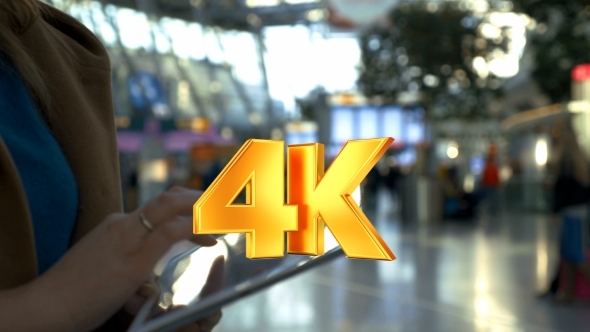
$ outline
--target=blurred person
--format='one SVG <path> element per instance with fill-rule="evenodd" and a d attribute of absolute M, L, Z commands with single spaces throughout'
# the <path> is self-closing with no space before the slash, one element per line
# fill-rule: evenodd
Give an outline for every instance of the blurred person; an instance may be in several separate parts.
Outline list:
<path fill-rule="evenodd" d="M 133 166 L 131 170 L 128 178 L 127 203 L 127 211 L 132 211 L 137 209 L 138 202 L 139 198 L 138 189 L 138 176 L 137 167 Z"/>
<path fill-rule="evenodd" d="M 555 182 L 555 174 L 553 174 L 556 170 L 555 165 L 557 161 L 556 159 L 557 153 L 550 153 L 546 165 L 546 173 L 543 180 L 543 189 L 548 197 L 552 197 L 548 201 L 552 200 L 553 191 Z M 559 267 L 561 267 L 561 257 L 552 275 L 552 278 L 548 288 L 541 291 L 535 295 L 539 298 L 550 298 L 555 296 L 559 289 Z M 559 132 L 562 132 L 557 128 L 552 129 L 551 144 L 551 150 L 554 151 L 558 150 Z M 553 220 L 552 224 L 557 225 L 557 221 Z M 559 124 L 555 126 L 559 126 Z"/>
<path fill-rule="evenodd" d="M 458 170 L 456 166 L 442 166 L 439 170 L 439 175 L 442 183 L 444 200 L 443 209 L 443 214 L 444 218 L 462 220 L 472 219 L 475 215 L 475 209 L 477 205 L 477 200 L 473 194 L 467 193 L 465 192 L 460 184 Z"/>
<path fill-rule="evenodd" d="M 482 178 L 481 183 L 483 188 L 484 193 L 484 197 L 487 208 L 489 214 L 494 215 L 499 211 L 500 207 L 499 200 L 499 193 L 500 177 L 499 170 L 496 164 L 495 159 L 495 154 L 489 153 L 484 169 L 482 173 Z"/>
<path fill-rule="evenodd" d="M 217 241 L 209 236 L 193 236 L 191 215 L 194 204 L 202 192 L 180 188 L 169 190 L 131 213 L 122 213 L 122 197 L 111 90 L 110 62 L 105 48 L 93 34 L 75 19 L 37 0 L 0 1 L 0 184 L 0 328 L 4 331 L 125 331 L 146 296 L 156 295 L 157 291 L 149 283 L 154 266 L 174 243 L 187 239 L 206 246 L 214 245 Z M 186 327 L 192 331 L 210 331 L 222 317 L 219 312 Z"/>
<path fill-rule="evenodd" d="M 399 165 L 391 165 L 393 166 L 389 166 L 389 170 L 384 180 L 386 186 L 392 195 L 392 196 L 396 196 L 397 195 L 398 187 L 398 182 L 399 184 L 401 177 L 402 179 L 402 174 Z"/>
<path fill-rule="evenodd" d="M 377 198 L 379 189 L 383 179 L 379 171 L 378 166 L 374 166 L 369 172 L 367 176 L 362 183 L 362 198 L 363 206 L 367 208 L 374 209 L 377 207 Z"/>
<path fill-rule="evenodd" d="M 590 284 L 590 266 L 586 260 L 586 253 L 588 233 L 588 211 L 590 199 L 590 166 L 578 144 L 577 140 L 573 131 L 569 129 L 562 132 L 557 143 L 556 158 L 554 169 L 555 183 L 553 187 L 553 224 L 560 224 L 561 233 L 560 244 L 560 252 L 562 271 L 562 277 L 559 281 L 559 291 L 556 298 L 557 302 L 571 302 L 574 298 L 576 271 L 580 272 Z"/>

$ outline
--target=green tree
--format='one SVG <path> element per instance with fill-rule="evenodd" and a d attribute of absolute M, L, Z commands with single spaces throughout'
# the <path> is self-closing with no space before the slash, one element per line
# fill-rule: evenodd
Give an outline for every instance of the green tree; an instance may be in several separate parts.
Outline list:
<path fill-rule="evenodd" d="M 560 1 L 548 0 L 519 0 L 514 2 L 515 10 L 526 14 L 534 20 L 536 27 L 530 34 L 527 42 L 534 52 L 535 68 L 532 73 L 532 77 L 537 83 L 543 92 L 554 102 L 563 102 L 569 100 L 571 96 L 571 70 L 576 64 L 590 63 L 590 0 L 564 0 Z"/>
<path fill-rule="evenodd" d="M 413 1 L 400 3 L 389 14 L 387 23 L 374 25 L 362 33 L 360 40 L 363 67 L 358 83 L 360 90 L 368 97 L 379 97 L 384 103 L 418 104 L 424 107 L 431 118 L 480 118 L 489 116 L 488 107 L 493 100 L 501 95 L 502 80 L 487 70 L 487 62 L 492 52 L 506 52 L 507 46 L 506 31 L 498 27 L 498 36 L 492 39 L 481 34 L 481 26 L 485 21 L 485 15 L 476 15 L 469 2 L 444 2 L 438 3 Z"/>

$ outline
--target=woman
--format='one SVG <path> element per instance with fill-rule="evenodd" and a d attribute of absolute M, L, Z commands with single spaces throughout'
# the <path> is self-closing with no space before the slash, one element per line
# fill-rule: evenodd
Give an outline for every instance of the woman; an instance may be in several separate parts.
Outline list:
<path fill-rule="evenodd" d="M 216 241 L 209 237 L 192 235 L 192 219 L 180 217 L 192 214 L 192 207 L 201 192 L 177 188 L 168 191 L 132 213 L 122 214 L 119 172 L 110 83 L 110 63 L 105 49 L 93 34 L 73 18 L 36 0 L 0 1 L 0 328 L 4 331 L 87 331 L 102 327 L 106 331 L 125 330 L 133 317 L 125 313 L 141 300 L 142 286 L 150 277 L 152 268 L 174 243 L 188 238 L 203 245 L 213 245 Z M 220 313 L 189 326 L 190 331 L 211 330 L 220 318 Z"/>
<path fill-rule="evenodd" d="M 581 272 L 588 282 L 590 282 L 590 267 L 586 261 L 585 251 L 587 247 L 587 226 L 588 206 L 590 202 L 589 188 L 590 184 L 590 167 L 578 144 L 572 129 L 563 131 L 559 137 L 555 170 L 556 177 L 553 191 L 554 203 L 553 201 L 554 222 L 561 221 L 561 235 L 560 252 L 563 269 L 563 280 L 560 280 L 560 292 L 556 300 L 560 302 L 568 302 L 574 300 L 575 274 L 576 270 Z"/>
<path fill-rule="evenodd" d="M 489 153 L 483 172 L 482 180 L 482 184 L 485 195 L 485 199 L 487 202 L 487 210 L 490 215 L 495 215 L 499 212 L 500 208 L 499 199 L 499 190 L 500 180 L 499 171 L 495 161 L 495 154 Z"/>

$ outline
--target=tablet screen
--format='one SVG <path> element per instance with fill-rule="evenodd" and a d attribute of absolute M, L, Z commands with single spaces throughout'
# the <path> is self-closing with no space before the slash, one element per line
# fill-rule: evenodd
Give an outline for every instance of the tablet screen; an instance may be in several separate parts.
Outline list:
<path fill-rule="evenodd" d="M 245 254 L 246 235 L 242 234 L 228 234 L 218 238 L 218 243 L 212 247 L 197 247 L 170 260 L 158 280 L 161 293 L 158 302 L 147 316 L 140 329 L 134 331 L 165 331 L 169 328 L 182 326 L 182 322 L 194 321 L 218 310 L 223 306 L 256 291 L 268 287 L 277 282 L 343 255 L 342 251 L 327 226 L 324 231 L 324 240 L 325 254 L 320 256 L 290 255 L 277 259 L 248 259 Z"/>

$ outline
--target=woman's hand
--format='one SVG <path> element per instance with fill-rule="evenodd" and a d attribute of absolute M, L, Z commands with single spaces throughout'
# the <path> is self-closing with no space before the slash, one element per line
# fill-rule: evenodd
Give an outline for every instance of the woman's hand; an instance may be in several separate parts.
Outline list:
<path fill-rule="evenodd" d="M 219 256 L 212 262 L 207 278 L 200 295 L 201 299 L 220 291 L 223 287 L 224 275 L 224 266 L 225 260 L 223 256 Z M 152 281 L 143 285 L 135 295 L 125 304 L 125 310 L 133 316 L 137 315 L 141 308 L 149 298 L 155 297 L 159 297 L 160 293 L 156 282 Z M 202 332 L 204 331 L 211 332 L 219 322 L 222 316 L 222 311 L 217 312 L 204 318 L 198 320 L 181 328 L 176 330 L 176 332 Z M 184 306 L 173 306 L 166 311 L 171 311 L 180 308 Z M 163 313 L 163 310 L 155 314 Z"/>
<path fill-rule="evenodd" d="M 216 240 L 208 236 L 196 235 L 192 233 L 192 219 L 179 217 L 185 215 L 192 215 L 193 206 L 200 196 L 202 192 L 181 188 L 173 188 L 154 199 L 141 208 L 129 214 L 114 214 L 107 217 L 104 221 L 69 250 L 64 257 L 43 275 L 27 285 L 15 290 L 0 294 L 0 319 L 4 328 L 18 330 L 71 331 L 86 331 L 97 327 L 123 306 L 149 277 L 156 263 L 169 249 L 176 242 L 188 239 L 205 246 L 215 245 Z M 154 226 L 152 231 L 141 223 L 140 213 Z"/>

